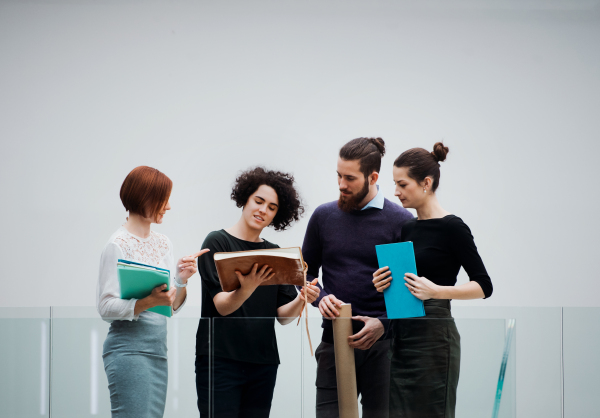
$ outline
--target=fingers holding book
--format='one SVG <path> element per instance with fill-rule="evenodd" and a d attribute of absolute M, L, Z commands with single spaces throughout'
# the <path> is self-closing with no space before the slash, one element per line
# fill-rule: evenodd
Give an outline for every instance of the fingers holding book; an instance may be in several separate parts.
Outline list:
<path fill-rule="evenodd" d="M 391 280 L 392 280 L 390 268 L 386 266 L 379 269 L 373 273 L 373 282 L 375 287 L 378 292 L 382 292 L 391 285 Z"/>
<path fill-rule="evenodd" d="M 274 273 L 272 268 L 265 264 L 262 268 L 258 269 L 258 263 L 255 263 L 251 271 L 247 275 L 243 275 L 239 270 L 235 270 L 235 273 L 240 283 L 242 289 L 247 290 L 253 292 L 260 284 L 269 280 L 274 277 Z"/>
<path fill-rule="evenodd" d="M 176 293 L 176 288 L 174 287 L 167 291 L 166 289 L 167 285 L 163 283 L 163 285 L 155 287 L 152 291 L 150 296 L 147 297 L 151 299 L 152 306 L 172 306 L 175 299 Z"/>

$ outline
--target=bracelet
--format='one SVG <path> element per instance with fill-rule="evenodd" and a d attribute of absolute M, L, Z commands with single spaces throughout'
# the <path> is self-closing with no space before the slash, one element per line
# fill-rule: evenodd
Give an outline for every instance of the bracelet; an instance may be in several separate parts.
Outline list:
<path fill-rule="evenodd" d="M 174 285 L 179 288 L 184 288 L 189 284 L 187 283 L 180 283 L 176 280 L 174 280 Z"/>

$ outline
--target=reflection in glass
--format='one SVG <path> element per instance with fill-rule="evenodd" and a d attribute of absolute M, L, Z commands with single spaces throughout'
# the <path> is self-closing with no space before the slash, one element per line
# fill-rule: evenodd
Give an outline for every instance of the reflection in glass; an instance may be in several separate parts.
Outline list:
<path fill-rule="evenodd" d="M 47 391 L 48 379 L 47 371 L 48 365 L 48 327 L 46 321 L 42 320 L 41 323 L 41 330 L 40 369 L 40 388 L 41 386 L 40 395 L 40 415 L 46 415 L 47 397 L 48 389 Z"/>
<path fill-rule="evenodd" d="M 516 320 L 512 319 L 507 320 L 506 340 L 502 359 L 498 381 L 497 388 L 492 417 L 494 418 L 498 418 L 501 404 L 504 385 L 509 357 L 511 353 L 512 342 L 515 329 L 515 321 Z M 506 400 L 504 404 L 508 404 L 508 400 Z M 503 409 L 508 409 L 509 405 L 508 406 Z"/>
<path fill-rule="evenodd" d="M 100 356 L 98 349 L 98 331 L 95 329 L 91 329 L 90 356 L 90 365 L 91 369 L 90 376 L 90 411 L 91 415 L 98 415 L 98 364 Z"/>

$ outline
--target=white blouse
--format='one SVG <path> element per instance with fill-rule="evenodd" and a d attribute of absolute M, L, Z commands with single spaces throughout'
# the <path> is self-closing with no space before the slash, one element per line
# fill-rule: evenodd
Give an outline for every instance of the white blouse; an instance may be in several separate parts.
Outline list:
<path fill-rule="evenodd" d="M 120 298 L 120 287 L 118 279 L 117 260 L 123 259 L 167 269 L 171 272 L 170 278 L 172 287 L 177 270 L 173 253 L 173 247 L 171 242 L 166 236 L 153 231 L 148 238 L 141 238 L 130 233 L 122 226 L 111 236 L 101 255 L 97 292 L 97 309 L 102 319 L 108 322 L 115 320 L 137 320 L 140 315 L 134 315 L 134 310 L 136 299 L 125 300 Z M 182 304 L 174 313 L 179 312 L 187 300 L 187 296 Z"/>

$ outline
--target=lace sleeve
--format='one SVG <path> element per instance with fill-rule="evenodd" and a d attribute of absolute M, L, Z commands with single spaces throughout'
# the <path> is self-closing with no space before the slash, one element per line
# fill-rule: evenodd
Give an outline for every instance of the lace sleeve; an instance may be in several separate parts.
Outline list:
<path fill-rule="evenodd" d="M 118 280 L 117 261 L 120 258 L 124 258 L 119 246 L 112 242 L 105 247 L 101 256 L 97 289 L 97 309 L 101 317 L 108 322 L 115 320 L 131 320 L 136 319 L 139 317 L 134 315 L 134 310 L 136 299 L 124 300 L 120 298 L 120 288 Z"/>

